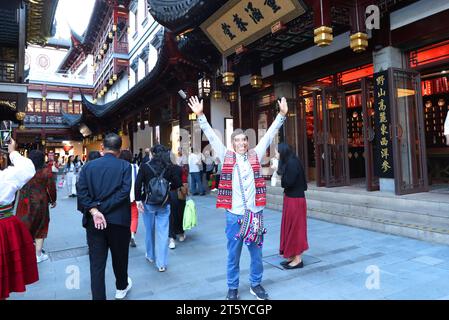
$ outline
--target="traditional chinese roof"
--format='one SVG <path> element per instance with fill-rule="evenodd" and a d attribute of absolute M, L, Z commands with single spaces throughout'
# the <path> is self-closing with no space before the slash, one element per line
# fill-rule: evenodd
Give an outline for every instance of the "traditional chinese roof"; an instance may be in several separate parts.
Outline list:
<path fill-rule="evenodd" d="M 184 31 L 188 29 L 197 27 L 219 8 L 229 0 L 215 0 L 211 1 L 197 0 L 147 0 L 152 16 L 161 24 L 176 34 Z"/>
<path fill-rule="evenodd" d="M 70 126 L 74 126 L 80 123 L 82 119 L 82 114 L 70 114 L 63 112 L 62 111 L 62 115 L 64 122 L 65 122 Z"/>
<path fill-rule="evenodd" d="M 71 44 L 70 48 L 57 70 L 57 72 L 63 72 L 63 73 L 67 72 L 80 55 L 81 54 L 86 51 L 86 47 L 84 44 L 84 37 L 83 37 L 79 35 L 72 29 L 70 30 L 71 34 L 70 38 Z"/>
<path fill-rule="evenodd" d="M 67 119 L 67 121 L 73 120 L 69 125 L 76 126 L 83 122 L 89 114 L 96 118 L 98 123 L 100 122 L 110 124 L 118 119 L 126 117 L 133 113 L 139 112 L 139 106 L 164 96 L 167 92 L 167 88 L 166 84 L 174 81 L 175 77 L 179 77 L 184 74 L 177 69 L 182 65 L 187 66 L 196 70 L 201 69 L 181 56 L 174 40 L 173 34 L 169 32 L 164 32 L 162 45 L 159 50 L 159 56 L 155 66 L 146 76 L 117 100 L 104 104 L 95 104 L 91 102 L 82 94 L 83 112 L 83 117 L 78 119 Z"/>

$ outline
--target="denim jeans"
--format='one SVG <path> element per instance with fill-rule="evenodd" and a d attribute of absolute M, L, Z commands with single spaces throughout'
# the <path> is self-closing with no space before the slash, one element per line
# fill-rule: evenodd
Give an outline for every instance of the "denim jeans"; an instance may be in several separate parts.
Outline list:
<path fill-rule="evenodd" d="M 202 172 L 192 172 L 194 173 L 190 173 L 191 177 L 191 182 L 192 186 L 191 189 L 191 193 L 194 194 L 198 192 L 201 193 L 205 193 L 205 191 L 202 180 Z M 197 188 L 198 185 L 198 190 Z"/>
<path fill-rule="evenodd" d="M 227 283 L 229 289 L 238 289 L 239 285 L 239 264 L 243 243 L 243 239 L 235 239 L 236 234 L 240 231 L 240 226 L 238 223 L 238 219 L 244 216 L 233 214 L 226 210 L 226 231 L 228 256 L 227 263 Z M 251 243 L 248 247 L 251 258 L 249 280 L 252 287 L 259 285 L 262 281 L 263 271 L 262 252 L 262 248 L 257 246 L 255 243 Z"/>
<path fill-rule="evenodd" d="M 168 258 L 168 239 L 169 227 L 170 205 L 162 206 L 145 204 L 143 217 L 146 233 L 145 237 L 146 253 L 146 257 L 156 262 L 158 268 L 167 266 Z"/>

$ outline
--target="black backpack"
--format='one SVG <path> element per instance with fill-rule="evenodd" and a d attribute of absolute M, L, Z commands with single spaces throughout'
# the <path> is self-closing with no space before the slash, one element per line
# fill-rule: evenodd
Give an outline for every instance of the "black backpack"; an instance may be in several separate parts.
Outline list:
<path fill-rule="evenodd" d="M 158 175 L 153 167 L 148 163 L 147 164 L 148 166 L 153 173 L 154 177 L 150 179 L 147 187 L 147 191 L 146 202 L 148 204 L 164 206 L 169 198 L 169 188 L 170 184 L 164 177 L 164 176 L 166 170 L 165 167 L 160 175 Z"/>

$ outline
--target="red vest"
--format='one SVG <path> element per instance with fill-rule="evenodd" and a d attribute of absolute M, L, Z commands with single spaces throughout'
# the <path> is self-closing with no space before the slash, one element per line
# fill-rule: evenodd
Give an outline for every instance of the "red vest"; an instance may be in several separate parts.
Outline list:
<path fill-rule="evenodd" d="M 232 151 L 228 150 L 225 156 L 220 177 L 216 207 L 219 208 L 232 209 L 232 174 L 236 161 L 236 153 Z M 255 151 L 253 150 L 249 150 L 248 157 L 251 166 L 253 170 L 256 190 L 255 201 L 256 206 L 266 206 L 266 186 L 264 178 L 260 175 L 260 164 Z"/>

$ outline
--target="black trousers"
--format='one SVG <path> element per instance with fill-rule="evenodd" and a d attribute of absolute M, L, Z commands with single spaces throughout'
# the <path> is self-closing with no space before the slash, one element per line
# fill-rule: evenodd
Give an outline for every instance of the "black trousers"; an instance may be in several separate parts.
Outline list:
<path fill-rule="evenodd" d="M 86 231 L 89 250 L 92 300 L 106 300 L 105 275 L 105 271 L 109 248 L 112 256 L 112 265 L 116 280 L 116 288 L 119 290 L 125 290 L 128 284 L 128 264 L 129 244 L 131 235 L 130 231 L 130 227 L 108 224 L 106 229 L 102 230 L 95 229 L 92 218 L 88 220 Z"/>
<path fill-rule="evenodd" d="M 183 215 L 186 203 L 186 200 L 179 200 L 177 195 L 177 191 L 170 191 L 170 208 L 169 233 L 169 237 L 175 239 L 177 234 L 184 234 L 183 225 Z"/>

